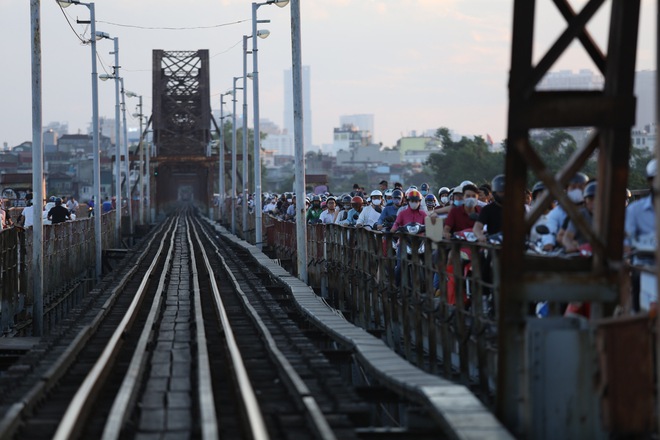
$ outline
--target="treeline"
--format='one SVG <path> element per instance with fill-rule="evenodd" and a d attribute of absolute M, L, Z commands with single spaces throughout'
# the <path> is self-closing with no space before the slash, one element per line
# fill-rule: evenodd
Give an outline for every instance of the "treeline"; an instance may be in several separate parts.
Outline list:
<path fill-rule="evenodd" d="M 490 151 L 489 146 L 484 138 L 480 136 L 472 138 L 463 137 L 457 141 L 452 140 L 449 128 L 441 127 L 436 131 L 436 135 L 442 142 L 443 148 L 442 152 L 431 154 L 425 164 L 425 173 L 431 177 L 433 189 L 445 186 L 452 187 L 465 180 L 470 180 L 478 184 L 490 182 L 493 177 L 504 172 L 506 144 L 505 139 L 502 151 Z M 577 143 L 571 135 L 561 130 L 550 131 L 546 137 L 531 141 L 532 146 L 550 170 L 555 173 L 565 164 L 577 149 Z M 645 173 L 645 167 L 653 154 L 646 149 L 637 148 L 633 146 L 631 150 L 628 186 L 631 189 L 643 189 L 647 188 Z M 581 170 L 591 178 L 595 178 L 597 173 L 597 149 L 593 156 Z M 530 171 L 527 180 L 530 189 L 539 179 Z"/>

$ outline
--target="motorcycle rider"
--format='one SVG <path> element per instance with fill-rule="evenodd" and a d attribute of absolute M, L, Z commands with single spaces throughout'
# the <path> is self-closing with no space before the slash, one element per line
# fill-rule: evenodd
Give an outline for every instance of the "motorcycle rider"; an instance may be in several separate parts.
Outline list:
<path fill-rule="evenodd" d="M 546 224 L 549 230 L 548 234 L 542 236 L 543 251 L 552 251 L 557 245 L 562 243 L 562 237 L 565 223 L 567 216 L 565 209 L 560 205 L 558 205 L 548 214 Z M 583 191 L 589 180 L 586 174 L 579 172 L 571 180 L 566 189 L 566 193 L 573 204 L 580 205 L 583 203 Z"/>
<path fill-rule="evenodd" d="M 581 244 L 587 243 L 586 238 L 582 232 L 578 230 L 574 222 L 570 220 L 562 239 L 562 243 L 567 253 L 576 252 Z M 590 181 L 583 191 L 584 205 L 579 212 L 584 217 L 588 224 L 592 223 L 595 206 L 595 199 L 597 187 L 597 181 Z"/>
<path fill-rule="evenodd" d="M 486 242 L 487 238 L 484 232 L 484 226 L 488 234 L 495 234 L 501 231 L 502 227 L 502 221 L 503 213 L 502 206 L 504 199 L 505 176 L 501 174 L 494 177 L 491 183 L 493 202 L 486 205 L 481 208 L 478 219 L 474 224 L 473 231 L 479 242 Z"/>
<path fill-rule="evenodd" d="M 338 224 L 348 226 L 354 226 L 363 208 L 363 201 L 362 197 L 358 196 L 354 196 L 351 200 L 351 208 L 347 215 L 345 219 L 338 222 Z"/>
<path fill-rule="evenodd" d="M 318 195 L 314 195 L 311 200 L 311 206 L 308 210 L 306 214 L 306 219 L 307 223 L 314 224 L 318 223 L 320 216 L 322 212 L 321 201 L 321 197 Z"/>
<path fill-rule="evenodd" d="M 417 190 L 410 190 L 407 195 L 408 203 L 408 208 L 400 211 L 399 212 L 393 225 L 392 224 L 391 232 L 395 232 L 400 227 L 412 223 L 417 223 L 424 224 L 424 220 L 427 215 L 427 213 L 421 209 L 422 201 L 422 194 Z"/>
<path fill-rule="evenodd" d="M 388 201 L 386 205 L 383 209 L 377 223 L 377 229 L 380 230 L 385 229 L 389 229 L 393 223 L 396 218 L 398 210 L 401 205 L 403 197 L 403 192 L 399 189 L 392 191 L 392 199 Z"/>
<path fill-rule="evenodd" d="M 370 195 L 371 200 L 371 204 L 363 209 L 355 225 L 358 227 L 374 228 L 378 221 L 382 212 L 383 207 L 382 206 L 383 196 L 381 190 L 373 190 Z"/>

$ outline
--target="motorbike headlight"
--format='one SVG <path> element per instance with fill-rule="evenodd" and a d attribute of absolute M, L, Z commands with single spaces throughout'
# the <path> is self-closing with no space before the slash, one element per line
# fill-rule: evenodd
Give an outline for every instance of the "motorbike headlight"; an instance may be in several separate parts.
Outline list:
<path fill-rule="evenodd" d="M 408 232 L 412 234 L 417 234 L 419 231 L 419 225 L 408 226 Z"/>

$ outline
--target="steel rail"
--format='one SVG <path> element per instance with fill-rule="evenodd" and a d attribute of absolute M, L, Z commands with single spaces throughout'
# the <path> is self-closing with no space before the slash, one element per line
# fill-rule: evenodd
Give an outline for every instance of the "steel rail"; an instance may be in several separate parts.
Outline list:
<path fill-rule="evenodd" d="M 164 265 L 164 269 L 161 273 L 157 290 L 144 326 L 124 378 L 114 401 L 104 428 L 102 440 L 111 440 L 119 438 L 125 421 L 130 414 L 133 401 L 139 390 L 139 384 L 148 358 L 147 347 L 152 335 L 153 327 L 159 315 L 165 285 L 173 252 L 177 226 L 179 221 L 177 218 L 170 244 L 170 248 Z M 136 296 L 142 293 L 143 284 L 141 284 Z M 145 280 L 150 275 L 150 271 L 145 276 Z"/>
<path fill-rule="evenodd" d="M 234 288 L 242 300 L 254 323 L 260 330 L 273 361 L 278 365 L 285 376 L 289 384 L 300 398 L 307 415 L 307 420 L 311 423 L 319 438 L 326 440 L 332 440 L 337 439 L 335 435 L 322 412 L 312 393 L 286 357 L 279 349 L 276 342 L 258 314 L 241 288 L 238 282 L 221 254 L 219 249 L 203 227 L 199 224 L 200 228 L 213 247 L 223 266 L 226 273 L 232 281 Z M 209 273 L 213 273 L 207 258 L 205 250 L 202 248 Z M 216 286 L 214 277 L 210 277 L 213 286 Z M 217 292 L 217 301 L 221 301 Z M 214 296 L 216 292 L 214 287 Z"/>
<path fill-rule="evenodd" d="M 252 438 L 256 440 L 265 440 L 270 438 L 253 388 L 249 378 L 229 320 L 214 276 L 211 276 L 214 272 L 211 266 L 205 249 L 196 228 L 193 229 L 198 244 L 200 248 L 205 265 L 209 275 L 213 296 L 221 323 L 236 380 L 244 409 L 247 416 Z M 206 233 L 207 239 L 212 242 Z"/>
<path fill-rule="evenodd" d="M 208 440 L 214 439 L 218 438 L 219 434 L 213 390 L 210 362 L 204 325 L 202 324 L 204 320 L 202 312 L 199 276 L 192 238 L 190 232 L 191 226 L 191 222 L 186 220 L 186 231 L 189 245 L 192 270 L 193 292 L 193 298 L 195 313 L 197 350 L 198 398 L 201 417 L 202 438 Z"/>
<path fill-rule="evenodd" d="M 26 397 L 20 402 L 14 403 L 0 422 L 0 439 L 9 438 L 14 435 L 20 424 L 20 419 L 27 412 L 31 411 L 44 394 L 48 392 L 65 373 L 68 367 L 72 364 L 75 357 L 81 350 L 96 330 L 116 299 L 119 291 L 125 287 L 128 282 L 134 275 L 141 263 L 146 257 L 159 232 L 166 227 L 164 222 L 154 232 L 133 266 L 127 272 L 111 292 L 110 297 L 102 306 L 101 311 L 92 322 L 84 327 L 68 347 L 42 376 L 41 380 L 31 388 Z"/>
<path fill-rule="evenodd" d="M 166 233 L 161 242 L 156 256 L 153 260 L 142 281 L 134 298 L 129 307 L 127 312 L 110 339 L 103 352 L 84 381 L 69 405 L 65 414 L 62 419 L 54 436 L 54 440 L 66 440 L 74 437 L 77 429 L 79 429 L 78 422 L 89 408 L 90 401 L 100 387 L 102 379 L 113 365 L 114 358 L 119 349 L 125 332 L 129 328 L 136 316 L 141 302 L 145 294 L 148 281 L 150 276 L 158 262 L 165 243 Z M 173 251 L 175 234 L 172 234 L 167 259 L 169 260 Z M 178 218 L 169 229 L 168 233 L 178 225 Z M 167 262 L 163 271 L 167 271 Z"/>

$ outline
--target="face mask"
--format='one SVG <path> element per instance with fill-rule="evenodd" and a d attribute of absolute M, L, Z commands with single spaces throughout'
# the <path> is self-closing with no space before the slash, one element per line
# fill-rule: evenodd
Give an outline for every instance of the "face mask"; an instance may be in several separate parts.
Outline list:
<path fill-rule="evenodd" d="M 373 205 L 378 206 L 381 204 L 381 200 L 379 199 L 373 199 L 372 202 Z"/>
<path fill-rule="evenodd" d="M 454 202 L 453 202 L 455 206 L 463 206 L 464 202 L 463 200 L 454 200 Z"/>
<path fill-rule="evenodd" d="M 401 205 L 402 201 L 402 199 L 398 198 L 400 199 L 393 199 L 393 204 L 398 207 Z"/>
<path fill-rule="evenodd" d="M 569 198 L 573 203 L 577 204 L 582 203 L 584 199 L 583 196 L 582 190 L 578 188 L 569 190 L 567 194 Z"/>
<path fill-rule="evenodd" d="M 287 202 L 290 203 L 292 202 L 292 199 L 287 199 Z"/>
<path fill-rule="evenodd" d="M 449 197 L 445 196 L 442 196 L 440 199 L 441 203 L 446 205 L 449 201 Z"/>
<path fill-rule="evenodd" d="M 473 208 L 477 206 L 478 202 L 476 198 L 468 198 L 464 200 L 465 206 L 469 208 Z"/>
<path fill-rule="evenodd" d="M 427 191 L 423 190 L 420 191 L 423 196 L 426 196 L 427 195 Z"/>
<path fill-rule="evenodd" d="M 420 202 L 410 202 L 409 205 L 412 210 L 415 210 L 419 208 L 420 204 Z"/>

